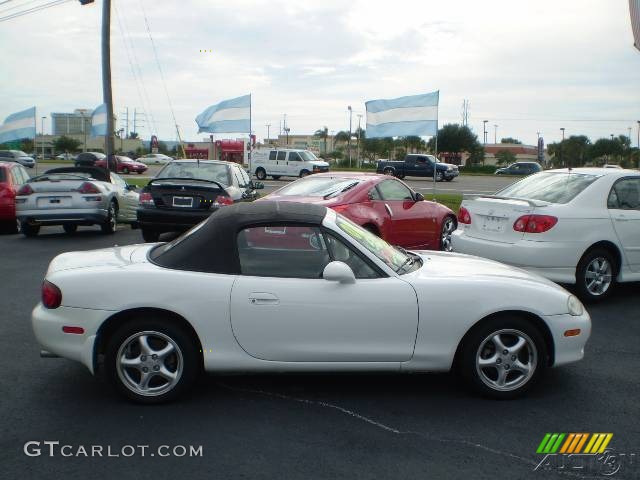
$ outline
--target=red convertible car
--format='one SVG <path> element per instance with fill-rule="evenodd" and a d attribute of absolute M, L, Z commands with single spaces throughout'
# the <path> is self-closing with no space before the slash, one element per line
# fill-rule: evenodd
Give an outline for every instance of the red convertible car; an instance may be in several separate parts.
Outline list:
<path fill-rule="evenodd" d="M 420 193 L 414 191 L 399 179 L 377 174 L 337 172 L 317 174 L 295 181 L 257 201 L 287 201 L 319 204 L 333 209 L 392 244 L 411 249 L 437 249 L 451 251 L 451 235 L 457 226 L 456 216 L 452 210 L 436 202 L 426 201 Z"/>

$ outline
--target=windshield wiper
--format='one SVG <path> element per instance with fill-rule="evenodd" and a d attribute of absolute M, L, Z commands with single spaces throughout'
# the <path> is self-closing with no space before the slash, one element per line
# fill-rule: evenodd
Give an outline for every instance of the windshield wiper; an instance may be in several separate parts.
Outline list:
<path fill-rule="evenodd" d="M 342 189 L 331 192 L 323 196 L 323 199 L 327 199 L 334 195 L 341 193 L 343 193 L 356 186 L 360 182 L 354 182 L 350 184 L 349 184 Z"/>

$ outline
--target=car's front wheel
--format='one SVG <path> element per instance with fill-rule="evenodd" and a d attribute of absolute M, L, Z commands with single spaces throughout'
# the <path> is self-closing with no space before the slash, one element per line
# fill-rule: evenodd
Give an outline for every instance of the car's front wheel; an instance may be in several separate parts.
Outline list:
<path fill-rule="evenodd" d="M 435 180 L 438 182 L 444 181 L 443 180 L 444 177 L 442 172 L 436 172 L 435 176 Z"/>
<path fill-rule="evenodd" d="M 262 168 L 258 168 L 255 173 L 257 179 L 261 180 L 265 180 L 267 175 L 266 176 L 266 171 Z"/>
<path fill-rule="evenodd" d="M 116 232 L 117 228 L 117 208 L 116 203 L 112 201 L 109 205 L 108 213 L 107 217 L 104 222 L 101 226 L 102 233 L 107 234 L 112 234 Z"/>
<path fill-rule="evenodd" d="M 539 330 L 527 318 L 509 315 L 495 317 L 480 324 L 467 335 L 462 346 L 460 361 L 460 372 L 469 387 L 482 395 L 498 399 L 509 399 L 522 395 L 532 386 L 546 368 L 548 360 L 545 342 Z"/>
<path fill-rule="evenodd" d="M 167 402 L 179 397 L 193 386 L 200 370 L 196 342 L 184 329 L 172 323 L 170 319 L 139 318 L 127 322 L 111 336 L 107 344 L 105 359 L 105 370 L 107 377 L 117 391 L 133 401 L 146 404 Z"/>

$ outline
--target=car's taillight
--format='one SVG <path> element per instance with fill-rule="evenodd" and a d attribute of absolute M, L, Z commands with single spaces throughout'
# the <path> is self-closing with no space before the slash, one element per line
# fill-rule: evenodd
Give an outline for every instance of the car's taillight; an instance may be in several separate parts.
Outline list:
<path fill-rule="evenodd" d="M 471 217 L 469 211 L 464 207 L 460 207 L 458 215 L 458 222 L 464 224 L 471 224 Z"/>
<path fill-rule="evenodd" d="M 61 304 L 62 298 L 62 294 L 59 288 L 54 284 L 46 280 L 42 283 L 42 290 L 41 294 L 42 302 L 45 307 L 49 309 L 53 309 L 58 308 Z"/>
<path fill-rule="evenodd" d="M 218 195 L 214 203 L 215 206 L 226 206 L 233 205 L 233 200 L 229 197 L 225 195 Z"/>
<path fill-rule="evenodd" d="M 139 196 L 139 203 L 143 205 L 154 205 L 153 196 L 148 192 L 141 192 Z"/>
<path fill-rule="evenodd" d="M 556 217 L 547 215 L 537 215 L 525 215 L 518 218 L 514 223 L 513 228 L 515 231 L 529 233 L 543 233 L 549 230 L 555 226 L 558 220 Z"/>
<path fill-rule="evenodd" d="M 82 194 L 97 194 L 101 193 L 97 186 L 90 182 L 84 182 L 78 187 L 77 191 Z"/>
<path fill-rule="evenodd" d="M 34 192 L 30 185 L 26 184 L 21 187 L 20 188 L 17 193 L 18 196 L 27 196 L 33 194 Z"/>

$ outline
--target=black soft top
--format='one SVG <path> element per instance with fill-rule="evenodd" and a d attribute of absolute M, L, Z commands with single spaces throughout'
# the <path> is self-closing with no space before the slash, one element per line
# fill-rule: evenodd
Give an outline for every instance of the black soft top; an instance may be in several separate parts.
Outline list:
<path fill-rule="evenodd" d="M 110 175 L 107 172 L 105 168 L 96 167 L 90 166 L 79 166 L 77 167 L 65 167 L 50 169 L 46 171 L 44 175 L 64 173 L 70 173 L 68 174 L 78 173 L 82 173 L 87 174 L 94 179 L 99 181 L 111 183 Z"/>
<path fill-rule="evenodd" d="M 182 235 L 173 241 L 159 246 L 151 251 L 150 258 L 153 262 L 161 266 L 174 269 L 226 274 L 240 274 L 240 265 L 237 244 L 237 233 L 245 228 L 253 226 L 291 224 L 320 226 L 327 212 L 327 208 L 319 205 L 302 203 L 270 201 L 265 202 L 241 203 L 221 208 L 189 234 Z"/>

